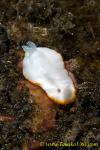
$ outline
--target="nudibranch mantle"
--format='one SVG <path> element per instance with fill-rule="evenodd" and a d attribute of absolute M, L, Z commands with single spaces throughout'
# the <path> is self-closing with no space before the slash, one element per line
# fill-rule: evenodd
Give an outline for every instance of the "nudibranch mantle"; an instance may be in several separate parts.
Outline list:
<path fill-rule="evenodd" d="M 55 101 L 56 103 L 61 104 L 66 104 L 70 103 L 74 101 L 76 96 L 76 90 L 73 82 L 69 75 L 67 70 L 65 69 L 63 60 L 61 55 L 57 52 L 56 51 L 49 48 L 43 47 L 36 47 L 36 46 L 33 42 L 29 41 L 24 45 L 22 47 L 25 53 L 25 56 L 23 60 L 23 74 L 27 80 L 28 80 L 34 84 L 36 84 L 38 85 L 47 93 L 48 97 Z"/>

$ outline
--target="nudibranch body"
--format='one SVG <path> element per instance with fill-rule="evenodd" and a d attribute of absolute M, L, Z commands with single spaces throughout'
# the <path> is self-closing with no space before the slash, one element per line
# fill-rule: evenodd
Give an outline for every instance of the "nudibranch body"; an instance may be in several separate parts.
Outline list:
<path fill-rule="evenodd" d="M 61 104 L 66 104 L 70 103 L 74 101 L 76 96 L 76 90 L 73 82 L 69 75 L 67 70 L 65 69 L 63 60 L 61 55 L 57 52 L 56 51 L 49 48 L 43 47 L 36 47 L 36 45 L 32 42 L 28 41 L 25 46 L 24 44 L 22 47 L 25 52 L 25 56 L 23 60 L 23 74 L 25 77 L 27 79 L 34 84 L 36 84 L 38 85 L 47 93 L 48 97 L 55 101 L 56 103 Z"/>

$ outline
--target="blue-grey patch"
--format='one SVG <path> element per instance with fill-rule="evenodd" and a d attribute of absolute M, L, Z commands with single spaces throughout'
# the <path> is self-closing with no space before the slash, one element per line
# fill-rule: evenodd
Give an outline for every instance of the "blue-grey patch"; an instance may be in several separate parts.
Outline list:
<path fill-rule="evenodd" d="M 32 52 L 36 50 L 36 46 L 35 43 L 34 43 L 30 41 L 28 41 L 25 46 L 24 44 L 22 47 L 25 52 Z"/>
<path fill-rule="evenodd" d="M 26 46 L 30 47 L 31 48 L 36 48 L 36 47 L 35 43 L 31 42 L 32 41 L 28 41 L 26 44 Z"/>

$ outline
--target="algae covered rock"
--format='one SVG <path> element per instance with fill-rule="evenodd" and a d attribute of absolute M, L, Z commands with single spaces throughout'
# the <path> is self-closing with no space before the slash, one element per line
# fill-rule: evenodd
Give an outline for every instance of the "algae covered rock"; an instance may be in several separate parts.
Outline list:
<path fill-rule="evenodd" d="M 99 63 L 100 55 L 100 19 L 99 10 L 100 2 L 97 0 L 86 0 L 82 1 L 72 0 L 64 0 L 60 1 L 56 0 L 9 0 L 1 0 L 0 3 L 0 74 L 0 116 L 5 116 L 14 117 L 14 120 L 0 121 L 0 150 L 10 150 L 15 149 L 20 150 L 36 148 L 40 148 L 40 142 L 62 142 L 66 142 L 70 140 L 74 142 L 78 141 L 83 143 L 88 142 L 97 142 L 98 144 L 100 138 L 98 133 L 100 128 L 99 125 L 100 107 L 99 103 L 100 97 L 100 86 L 99 82 L 100 78 L 100 67 Z M 49 103 L 48 99 L 42 90 L 35 87 L 33 89 L 24 81 L 25 85 L 23 88 L 19 83 L 24 80 L 23 76 L 22 71 L 18 66 L 19 62 L 23 59 L 24 54 L 22 52 L 21 45 L 30 40 L 33 41 L 39 46 L 49 47 L 56 50 L 62 54 L 64 61 L 73 60 L 70 67 L 76 78 L 78 86 L 76 103 L 69 105 L 66 107 Z M 88 147 L 85 149 L 100 149 L 97 147 Z M 65 149 L 63 147 L 59 148 L 60 149 Z M 80 147 L 81 150 L 84 147 Z M 56 146 L 55 149 L 58 149 Z"/>

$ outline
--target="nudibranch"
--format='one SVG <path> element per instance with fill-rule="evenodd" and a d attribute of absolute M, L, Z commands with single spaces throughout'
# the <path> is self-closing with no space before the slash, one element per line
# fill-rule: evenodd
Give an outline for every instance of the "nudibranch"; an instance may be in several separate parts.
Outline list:
<path fill-rule="evenodd" d="M 24 45 L 22 46 L 23 50 L 24 50 L 25 54 L 23 61 L 23 73 L 24 77 L 32 83 L 37 85 L 39 86 L 46 92 L 47 96 L 55 102 L 59 104 L 64 104 L 62 105 L 68 104 L 74 101 L 76 97 L 76 89 L 74 84 L 73 81 L 69 75 L 68 71 L 65 68 L 62 56 L 57 52 L 56 51 L 49 48 L 43 47 L 37 47 L 33 42 L 29 41 Z"/>

